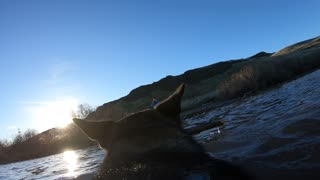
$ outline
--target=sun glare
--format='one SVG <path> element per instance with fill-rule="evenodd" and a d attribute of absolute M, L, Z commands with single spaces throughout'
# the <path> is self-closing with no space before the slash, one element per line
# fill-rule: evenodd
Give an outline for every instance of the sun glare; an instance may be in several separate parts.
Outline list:
<path fill-rule="evenodd" d="M 76 175 L 75 171 L 77 167 L 78 159 L 78 155 L 73 151 L 65 151 L 63 154 L 64 159 L 66 166 L 68 170 L 67 176 L 74 176 Z"/>
<path fill-rule="evenodd" d="M 78 103 L 76 99 L 70 98 L 62 100 L 40 103 L 38 105 L 31 108 L 33 116 L 34 116 L 34 121 L 35 127 L 41 131 L 52 128 L 57 127 L 62 128 L 66 126 L 70 123 L 72 122 L 72 111 L 76 111 Z"/>

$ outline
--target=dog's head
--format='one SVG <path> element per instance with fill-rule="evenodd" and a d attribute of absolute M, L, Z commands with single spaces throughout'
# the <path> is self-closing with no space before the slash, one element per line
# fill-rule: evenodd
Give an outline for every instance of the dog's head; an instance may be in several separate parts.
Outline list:
<path fill-rule="evenodd" d="M 144 110 L 130 115 L 117 122 L 107 121 L 88 121 L 77 119 L 73 119 L 76 124 L 80 127 L 85 134 L 90 138 L 97 141 L 101 147 L 114 154 L 121 154 L 121 155 L 130 153 L 133 154 L 139 154 L 154 151 L 174 151 L 180 149 L 184 149 L 184 151 L 193 151 L 192 149 L 197 148 L 189 135 L 182 130 L 181 125 L 180 115 L 181 109 L 181 101 L 184 90 L 184 84 L 181 84 L 172 95 L 160 103 L 153 109 Z"/>
<path fill-rule="evenodd" d="M 180 117 L 181 107 L 180 105 L 184 90 L 183 84 L 178 87 L 174 93 L 165 100 L 161 102 L 153 109 L 144 110 L 130 115 L 117 122 L 107 121 L 89 121 L 78 119 L 74 119 L 74 121 L 88 137 L 96 141 L 108 152 L 108 156 L 105 160 L 100 173 L 102 177 L 106 176 L 110 179 L 124 179 L 121 177 L 135 177 L 132 179 L 180 179 L 174 177 L 185 177 L 184 168 L 192 169 L 201 167 L 203 172 L 207 173 L 215 179 L 252 179 L 239 168 L 223 161 L 210 158 L 205 152 L 201 145 L 195 142 L 189 134 L 185 132 L 182 128 Z"/>

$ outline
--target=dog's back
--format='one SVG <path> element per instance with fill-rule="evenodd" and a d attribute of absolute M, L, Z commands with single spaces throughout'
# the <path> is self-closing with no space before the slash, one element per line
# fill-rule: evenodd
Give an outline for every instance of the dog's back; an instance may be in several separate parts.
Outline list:
<path fill-rule="evenodd" d="M 143 111 L 132 114 L 117 122 L 105 121 L 94 122 L 74 119 L 74 122 L 91 138 L 95 140 L 106 150 L 107 154 L 97 178 L 110 179 L 140 179 L 160 180 L 167 179 L 195 179 L 199 177 L 203 179 L 249 179 L 249 177 L 239 168 L 223 161 L 211 158 L 205 152 L 201 145 L 194 141 L 192 137 L 187 132 L 182 129 L 181 122 L 179 115 L 181 111 L 180 105 L 184 89 L 184 85 L 180 85 L 172 95 L 160 103 L 153 109 Z"/>

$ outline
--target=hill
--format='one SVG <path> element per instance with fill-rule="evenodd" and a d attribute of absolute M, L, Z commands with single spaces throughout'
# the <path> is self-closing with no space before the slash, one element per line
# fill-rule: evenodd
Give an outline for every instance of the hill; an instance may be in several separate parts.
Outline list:
<path fill-rule="evenodd" d="M 64 128 L 53 128 L 36 135 L 31 138 L 21 142 L 21 143 L 16 144 L 3 148 L 0 147 L 0 164 L 32 159 L 46 156 L 63 152 L 68 149 L 77 149 L 87 147 L 96 144 L 92 140 L 88 139 L 86 135 L 78 128 L 73 123 Z"/>
<path fill-rule="evenodd" d="M 133 90 L 126 96 L 114 101 L 106 103 L 96 109 L 97 110 L 87 116 L 86 120 L 110 120 L 115 121 L 119 120 L 126 115 L 134 112 L 148 108 L 152 98 L 162 99 L 169 95 L 171 91 L 181 83 L 184 82 L 187 86 L 182 106 L 184 110 L 192 108 L 208 101 L 216 100 L 216 101 L 238 97 L 248 92 L 252 91 L 261 90 L 273 85 L 292 79 L 302 74 L 320 67 L 320 37 L 319 37 L 297 43 L 282 49 L 273 54 L 271 53 L 261 52 L 255 55 L 245 59 L 232 60 L 218 63 L 187 71 L 181 75 L 175 76 L 168 76 L 158 81 L 151 84 L 141 86 Z"/>
<path fill-rule="evenodd" d="M 291 52 L 295 52 L 304 50 L 309 49 L 319 48 L 320 44 L 320 37 L 316 37 L 311 39 L 310 39 L 294 44 L 280 50 L 272 55 L 273 56 L 277 56 L 287 54 Z"/>

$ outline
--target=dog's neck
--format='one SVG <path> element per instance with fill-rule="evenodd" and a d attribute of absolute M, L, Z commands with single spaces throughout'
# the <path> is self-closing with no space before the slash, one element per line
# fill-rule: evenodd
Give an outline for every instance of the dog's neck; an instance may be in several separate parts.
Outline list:
<path fill-rule="evenodd" d="M 147 153 L 141 154 L 129 154 L 131 155 L 125 154 L 128 156 L 124 157 L 118 157 L 114 156 L 106 157 L 104 161 L 105 167 L 103 168 L 117 168 L 122 167 L 120 168 L 127 167 L 136 166 L 137 164 L 142 165 L 152 166 L 165 165 L 175 165 L 181 167 L 187 168 L 194 167 L 200 165 L 202 165 L 210 160 L 210 156 L 203 152 L 193 152 L 171 151 L 167 151 L 169 152 L 161 151 L 152 151 Z"/>
<path fill-rule="evenodd" d="M 120 162 L 124 162 L 124 163 L 132 161 L 143 162 L 150 162 L 148 161 L 157 162 L 175 162 L 173 161 L 180 162 L 184 162 L 189 161 L 186 159 L 197 159 L 193 157 L 198 157 L 199 161 L 202 161 L 208 157 L 203 148 L 203 147 L 196 142 L 188 134 L 186 137 L 178 141 L 176 140 L 165 142 L 162 144 L 158 144 L 154 146 L 145 146 L 134 147 L 129 144 L 123 143 L 125 144 L 117 144 L 113 147 L 111 151 L 107 151 L 107 155 L 105 161 L 116 163 Z"/>

